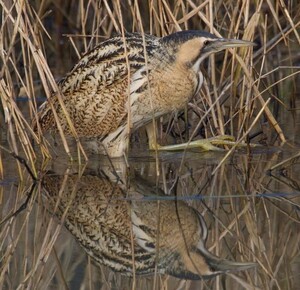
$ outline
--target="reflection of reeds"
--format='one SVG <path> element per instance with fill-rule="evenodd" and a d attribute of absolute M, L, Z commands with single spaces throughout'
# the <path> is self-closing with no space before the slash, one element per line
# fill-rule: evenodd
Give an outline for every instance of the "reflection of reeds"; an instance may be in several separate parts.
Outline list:
<path fill-rule="evenodd" d="M 232 1 L 226 1 L 216 7 L 208 0 L 199 6 L 193 1 L 188 1 L 184 4 L 179 1 L 149 1 L 148 6 L 144 2 L 136 1 L 130 5 L 125 1 L 102 1 L 100 6 L 94 1 L 80 1 L 80 5 L 75 1 L 66 1 L 63 5 L 55 1 L 37 3 L 35 9 L 25 1 L 18 0 L 13 4 L 9 1 L 1 2 L 4 20 L 1 29 L 1 78 L 0 87 L 1 104 L 7 124 L 6 126 L 11 147 L 16 153 L 21 147 L 32 164 L 36 156 L 31 144 L 32 137 L 39 145 L 42 152 L 46 156 L 50 154 L 41 134 L 34 133 L 29 122 L 37 117 L 38 97 L 45 95 L 49 98 L 53 92 L 57 92 L 58 102 L 63 103 L 54 76 L 63 76 L 82 52 L 89 50 L 102 39 L 123 31 L 141 31 L 158 35 L 164 35 L 181 29 L 205 29 L 218 35 L 242 38 L 259 42 L 258 50 L 253 53 L 249 50 L 240 49 L 237 53 L 233 51 L 226 51 L 224 56 L 211 56 L 207 72 L 207 78 L 200 95 L 195 97 L 189 106 L 190 133 L 182 138 L 197 134 L 202 130 L 205 137 L 225 133 L 248 139 L 258 135 L 256 142 L 265 138 L 261 134 L 264 130 L 258 122 L 248 134 L 258 111 L 263 107 L 264 114 L 259 118 L 262 122 L 265 116 L 273 129 L 273 133 L 277 133 L 282 142 L 286 139 L 280 127 L 279 112 L 291 103 L 291 109 L 295 108 L 295 96 L 297 71 L 293 66 L 296 60 L 293 54 L 297 49 L 300 40 L 297 28 L 299 24 L 299 16 L 293 13 L 299 9 L 299 3 L 294 2 L 287 7 L 282 7 L 282 2 L 278 1 L 248 5 L 246 1 L 242 1 L 238 4 Z M 17 102 L 24 95 L 29 98 L 26 115 L 23 108 L 19 109 Z M 79 152 L 84 152 L 66 112 L 64 112 L 77 142 Z M 70 148 L 62 130 L 59 131 L 66 152 L 70 155 Z M 198 115 L 204 115 L 210 106 L 214 107 L 200 123 Z M 264 107 L 264 97 L 273 97 L 271 104 Z M 176 123 L 173 130 L 181 135 L 180 123 Z M 291 96 L 289 100 L 279 100 L 282 94 Z M 65 50 L 71 50 L 71 57 L 65 55 Z M 61 36 L 65 31 L 66 37 Z M 219 59 L 224 59 L 221 64 Z M 37 80 L 41 85 L 37 86 Z"/>
<path fill-rule="evenodd" d="M 275 153 L 270 159 L 255 155 L 251 161 L 245 156 L 236 157 L 236 165 L 224 164 L 212 178 L 211 173 L 217 165 L 203 160 L 195 160 L 194 155 L 187 159 L 180 176 L 176 191 L 177 197 L 202 212 L 209 229 L 209 237 L 208 244 L 210 251 L 225 258 L 246 262 L 255 260 L 259 265 L 255 271 L 240 272 L 226 277 L 203 281 L 179 281 L 175 278 L 157 275 L 157 280 L 153 276 L 145 277 L 136 276 L 136 289 L 153 289 L 154 283 L 158 283 L 155 289 L 161 289 L 162 285 L 170 289 L 176 289 L 180 284 L 191 290 L 198 286 L 204 289 L 217 289 L 224 283 L 229 287 L 240 289 L 284 289 L 297 289 L 299 265 L 299 216 L 294 204 L 299 204 L 299 198 L 293 198 L 294 188 L 262 173 L 271 165 L 278 161 L 278 157 Z M 96 267 L 89 261 L 69 234 L 64 230 L 60 221 L 53 213 L 58 210 L 58 204 L 53 204 L 54 208 L 50 213 L 44 207 L 50 202 L 44 199 L 39 187 L 34 196 L 36 203 L 31 202 L 24 212 L 2 226 L 0 235 L 1 239 L 1 261 L 0 286 L 5 289 L 26 289 L 25 284 L 32 289 L 64 289 L 63 284 L 70 286 L 75 281 L 81 285 L 94 285 L 95 289 L 100 282 L 105 285 L 103 289 L 118 289 L 126 284 L 125 289 L 130 289 L 133 282 L 130 278 L 114 273 L 104 266 Z M 4 188 L 4 215 L 14 208 L 18 208 L 19 200 L 23 200 L 25 193 L 30 187 L 21 182 L 18 189 L 8 183 Z M 171 161 L 161 164 L 171 183 L 164 184 L 167 190 L 172 186 L 178 172 L 178 161 Z M 72 187 L 68 183 L 70 177 L 66 176 L 53 185 L 62 198 L 67 191 L 72 195 Z M 144 164 L 134 161 L 130 164 L 137 169 L 142 168 L 145 176 L 152 176 L 156 169 L 154 163 Z M 286 197 L 263 197 L 264 193 L 284 192 Z M 67 216 L 74 199 L 70 198 L 70 206 L 59 213 L 63 221 Z M 79 175 L 78 180 L 74 179 L 74 197 L 78 188 L 75 183 L 82 181 Z M 155 202 L 155 188 L 152 194 L 145 198 L 151 198 L 151 203 Z M 157 183 L 163 188 L 163 176 Z M 172 196 L 160 197 L 167 202 Z M 111 206 L 116 206 L 114 199 Z M 88 182 L 83 185 L 92 186 Z"/>
<path fill-rule="evenodd" d="M 289 279 L 289 272 L 292 265 L 291 261 L 296 260 L 297 256 L 297 244 L 299 240 L 299 215 L 295 206 L 300 201 L 294 198 L 294 188 L 286 184 L 275 182 L 275 180 L 262 173 L 269 167 L 269 163 L 276 162 L 276 154 L 272 160 L 266 160 L 262 155 L 250 161 L 246 158 L 239 158 L 235 166 L 228 165 L 222 166 L 209 183 L 206 176 L 202 176 L 205 170 L 199 170 L 199 174 L 194 174 L 193 178 L 201 187 L 201 192 L 204 196 L 205 208 L 209 208 L 213 223 L 217 224 L 212 246 L 218 252 L 219 242 L 226 238 L 226 246 L 231 254 L 242 253 L 246 247 L 251 250 L 264 271 L 258 271 L 258 285 L 266 285 L 261 289 L 285 289 L 285 285 L 292 283 Z M 262 194 L 267 193 L 274 193 L 274 197 L 257 197 L 257 193 Z M 277 197 L 276 192 L 287 194 L 287 197 Z M 269 277 L 273 277 L 274 281 L 268 281 Z M 186 181 L 189 177 L 184 180 L 184 187 L 186 187 Z"/>

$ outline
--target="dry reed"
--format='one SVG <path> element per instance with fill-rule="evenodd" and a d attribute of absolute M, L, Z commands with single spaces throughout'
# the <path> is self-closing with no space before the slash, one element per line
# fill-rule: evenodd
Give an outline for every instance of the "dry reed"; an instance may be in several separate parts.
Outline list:
<path fill-rule="evenodd" d="M 230 1 L 163 0 L 133 1 L 85 0 L 51 1 L 0 0 L 2 23 L 0 31 L 0 143 L 11 151 L 24 156 L 34 173 L 39 172 L 36 160 L 38 155 L 51 156 L 50 147 L 40 132 L 33 132 L 31 121 L 36 118 L 41 99 L 49 98 L 53 92 L 58 93 L 58 101 L 64 105 L 56 83 L 69 70 L 82 54 L 104 39 L 125 31 L 138 31 L 162 36 L 179 30 L 198 29 L 209 31 L 219 36 L 245 39 L 254 41 L 259 45 L 253 50 L 230 50 L 212 57 L 204 64 L 206 79 L 200 93 L 188 104 L 185 115 L 175 119 L 167 116 L 158 121 L 159 137 L 164 142 L 168 142 L 165 132 L 169 132 L 179 140 L 187 140 L 191 137 L 208 137 L 226 133 L 235 136 L 239 142 L 243 141 L 271 145 L 278 144 L 295 138 L 295 132 L 284 132 L 282 125 L 294 119 L 299 101 L 299 45 L 300 1 L 261 0 L 257 1 Z M 238 159 L 238 165 L 232 166 L 225 161 L 215 164 L 210 160 L 207 165 L 204 158 L 195 163 L 187 158 L 181 165 L 165 162 L 153 169 L 152 163 L 139 170 L 146 172 L 160 172 L 160 177 L 155 176 L 153 182 L 162 185 L 167 193 L 180 175 L 177 191 L 181 197 L 204 213 L 211 232 L 209 242 L 214 252 L 233 259 L 258 262 L 260 271 L 242 274 L 242 281 L 237 277 L 224 281 L 220 278 L 205 282 L 179 281 L 173 278 L 158 276 L 155 283 L 149 278 L 136 278 L 135 289 L 215 289 L 221 289 L 223 282 L 229 287 L 241 289 L 296 289 L 299 285 L 299 205 L 299 200 L 255 196 L 277 190 L 292 193 L 299 188 L 295 174 L 299 166 L 291 163 L 294 170 L 289 177 L 279 175 L 276 179 L 261 173 L 283 160 L 275 152 L 270 159 L 251 160 L 246 157 L 232 157 Z M 1 227 L 0 238 L 0 289 L 68 289 L 68 281 L 77 276 L 78 266 L 85 263 L 85 256 L 67 232 L 61 229 L 61 224 L 44 209 L 39 186 L 21 218 L 11 220 Z M 18 190 L 13 183 L 0 185 L 1 210 L 6 215 L 16 209 L 30 188 L 27 175 L 22 166 L 14 164 L 5 151 L 0 149 L 0 180 L 6 178 L 18 167 Z M 131 279 L 112 273 L 104 267 L 99 270 L 89 262 L 80 279 L 82 285 L 88 285 L 85 289 L 95 289 L 101 283 L 103 289 L 130 289 L 133 285 Z M 70 158 L 87 158 L 73 127 L 77 148 L 74 154 L 63 131 L 58 131 L 65 151 Z M 192 201 L 190 194 L 207 196 L 204 201 Z"/>
<path fill-rule="evenodd" d="M 45 156 L 50 156 L 47 144 L 40 132 L 36 135 L 31 128 L 31 120 L 36 117 L 40 98 L 44 96 L 49 98 L 54 91 L 58 94 L 58 101 L 64 106 L 55 81 L 64 75 L 80 55 L 102 40 L 116 33 L 127 31 L 138 31 L 162 36 L 179 30 L 190 29 L 200 29 L 207 30 L 219 36 L 236 37 L 257 42 L 258 46 L 254 51 L 242 49 L 237 51 L 229 50 L 223 55 L 212 56 L 206 66 L 206 82 L 199 96 L 195 97 L 189 106 L 189 122 L 191 132 L 181 137 L 186 139 L 189 135 L 199 138 L 199 130 L 203 138 L 226 133 L 248 141 L 259 142 L 265 139 L 267 135 L 278 136 L 279 141 L 285 141 L 286 137 L 280 126 L 279 113 L 289 110 L 294 110 L 296 105 L 295 95 L 299 70 L 295 65 L 295 54 L 299 45 L 299 15 L 294 11 L 299 11 L 299 4 L 292 2 L 286 8 L 281 1 L 259 1 L 255 4 L 244 1 L 235 2 L 231 1 L 205 1 L 199 4 L 195 1 L 150 1 L 146 4 L 140 1 L 78 1 L 67 1 L 62 4 L 55 1 L 1 1 L 2 13 L 1 44 L 1 106 L 6 122 L 0 125 L 7 131 L 10 148 L 17 154 L 21 148 L 33 167 L 38 147 L 32 148 L 32 140 L 38 143 L 41 151 Z M 78 146 L 79 156 L 84 152 L 67 112 L 64 110 Z M 72 155 L 67 141 L 56 117 L 60 136 L 67 154 Z M 203 113 L 214 104 L 209 114 L 199 123 L 199 114 Z M 263 112 L 258 123 L 253 127 L 255 116 L 263 106 Z M 29 99 L 20 111 L 18 101 L 25 97 Z M 261 125 L 267 121 L 272 130 L 267 134 Z M 271 103 L 265 107 L 265 100 L 271 96 Z M 290 98 L 282 98 L 286 94 Z M 179 135 L 182 130 L 179 125 Z M 69 51 L 69 56 L 64 52 Z M 170 129 L 176 130 L 176 126 Z"/>

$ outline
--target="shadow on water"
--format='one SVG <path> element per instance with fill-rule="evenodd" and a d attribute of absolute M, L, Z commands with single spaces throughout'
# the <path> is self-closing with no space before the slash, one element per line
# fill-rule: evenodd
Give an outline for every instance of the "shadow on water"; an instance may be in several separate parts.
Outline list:
<path fill-rule="evenodd" d="M 96 157 L 84 167 L 74 164 L 68 167 L 65 161 L 59 159 L 48 165 L 34 189 L 32 197 L 25 210 L 1 226 L 1 289 L 223 289 L 300 289 L 300 270 L 299 243 L 300 238 L 299 199 L 299 164 L 295 163 L 283 170 L 267 174 L 268 169 L 285 157 L 281 151 L 274 150 L 255 153 L 251 155 L 236 153 L 231 159 L 212 174 L 224 155 L 187 153 L 182 163 L 183 153 L 162 154 L 158 165 L 152 156 L 130 158 L 130 172 L 121 160 L 110 162 L 105 158 Z M 6 175 L 0 184 L 2 195 L 1 211 L 3 219 L 24 201 L 33 184 L 29 176 L 19 180 L 16 176 L 16 163 L 10 156 L 4 156 Z M 204 280 L 198 280 L 202 276 L 224 273 Z"/>

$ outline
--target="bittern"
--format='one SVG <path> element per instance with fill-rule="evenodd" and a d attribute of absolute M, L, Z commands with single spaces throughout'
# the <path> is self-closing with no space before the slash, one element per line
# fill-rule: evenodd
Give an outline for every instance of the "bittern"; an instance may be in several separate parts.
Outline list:
<path fill-rule="evenodd" d="M 105 265 L 116 271 L 128 276 L 132 276 L 134 272 L 141 275 L 155 273 L 166 274 L 185 279 L 199 279 L 206 278 L 231 271 L 245 270 L 254 267 L 256 263 L 246 262 L 235 262 L 219 258 L 210 253 L 205 247 L 208 231 L 204 219 L 199 212 L 182 201 L 167 201 L 162 199 L 158 202 L 153 200 L 154 196 L 164 194 L 140 177 L 130 182 L 130 192 L 126 191 L 121 183 L 117 184 L 102 172 L 100 176 L 89 174 L 80 177 L 76 174 L 67 176 L 46 175 L 43 180 L 43 185 L 45 189 L 45 195 L 48 199 L 50 213 L 57 207 L 56 216 L 64 218 L 65 225 L 92 259 L 100 265 Z M 140 198 L 152 196 L 152 201 L 141 201 Z M 131 195 L 136 199 L 130 201 Z"/>
<path fill-rule="evenodd" d="M 150 149 L 166 150 L 186 148 L 186 143 L 176 147 L 168 146 L 158 146 L 156 142 L 151 120 L 172 112 L 182 109 L 193 96 L 198 93 L 203 81 L 203 75 L 200 70 L 200 65 L 205 58 L 212 54 L 228 48 L 247 46 L 252 46 L 253 42 L 241 40 L 220 38 L 212 34 L 201 31 L 181 31 L 161 38 L 149 35 L 143 35 L 135 33 L 108 39 L 97 46 L 85 55 L 81 59 L 59 84 L 59 88 L 63 96 L 64 108 L 60 105 L 55 94 L 43 105 L 39 115 L 39 123 L 42 131 L 57 131 L 57 125 L 50 104 L 51 101 L 63 131 L 67 135 L 73 135 L 68 120 L 72 122 L 79 137 L 96 137 L 96 147 L 100 149 L 99 142 L 105 146 L 107 153 L 111 156 L 121 156 L 127 151 L 130 132 L 148 124 L 147 129 Z M 207 148 L 213 148 L 207 140 L 197 140 L 189 145 Z"/>

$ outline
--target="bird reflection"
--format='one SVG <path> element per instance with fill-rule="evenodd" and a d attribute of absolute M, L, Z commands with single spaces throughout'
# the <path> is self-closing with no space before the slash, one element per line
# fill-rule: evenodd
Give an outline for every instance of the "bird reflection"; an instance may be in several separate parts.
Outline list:
<path fill-rule="evenodd" d="M 139 176 L 131 179 L 128 188 L 122 183 L 102 172 L 96 175 L 92 174 L 81 176 L 74 174 L 62 176 L 56 175 L 46 175 L 43 180 L 49 210 L 63 220 L 66 227 L 75 237 L 80 244 L 96 263 L 108 266 L 113 270 L 129 276 L 136 274 L 150 274 L 155 273 L 166 274 L 185 279 L 200 279 L 235 270 L 243 270 L 253 267 L 256 263 L 244 263 L 234 262 L 218 258 L 209 252 L 205 247 L 205 243 L 208 233 L 205 221 L 198 211 L 188 205 L 183 201 L 178 201 L 146 199 L 143 197 L 163 196 L 163 192 Z"/>

